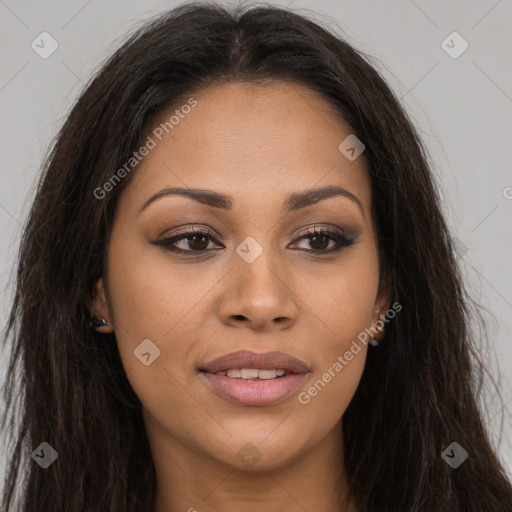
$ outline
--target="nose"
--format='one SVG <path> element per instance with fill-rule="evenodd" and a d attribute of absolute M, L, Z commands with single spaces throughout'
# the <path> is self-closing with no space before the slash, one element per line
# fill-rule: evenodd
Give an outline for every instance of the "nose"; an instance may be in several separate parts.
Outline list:
<path fill-rule="evenodd" d="M 295 289 L 291 272 L 287 271 L 276 257 L 270 257 L 269 250 L 264 250 L 262 254 L 250 264 L 245 261 L 236 254 L 234 256 L 234 266 L 224 282 L 224 288 L 218 309 L 218 313 L 222 322 L 227 325 L 237 327 L 246 327 L 258 331 L 281 329 L 288 329 L 297 321 L 299 308 L 297 303 L 298 299 Z"/>

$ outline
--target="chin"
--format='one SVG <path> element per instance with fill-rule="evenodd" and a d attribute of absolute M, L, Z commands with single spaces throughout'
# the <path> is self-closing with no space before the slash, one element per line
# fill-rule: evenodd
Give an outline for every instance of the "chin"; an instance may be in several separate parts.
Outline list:
<path fill-rule="evenodd" d="M 211 455 L 220 461 L 239 470 L 259 472 L 277 470 L 293 464 L 295 459 L 299 457 L 306 444 L 299 432 L 274 433 L 265 438 L 266 434 L 262 435 L 261 431 L 254 430 L 254 436 L 247 431 L 242 435 L 231 438 L 230 443 Z"/>

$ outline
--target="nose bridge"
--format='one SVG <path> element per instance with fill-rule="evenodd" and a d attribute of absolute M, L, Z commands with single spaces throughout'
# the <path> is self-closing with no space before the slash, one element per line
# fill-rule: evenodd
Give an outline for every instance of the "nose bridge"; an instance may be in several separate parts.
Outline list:
<path fill-rule="evenodd" d="M 297 306 L 291 283 L 286 282 L 289 278 L 281 260 L 278 248 L 270 245 L 269 237 L 264 238 L 268 246 L 258 242 L 255 238 L 247 237 L 236 247 L 230 281 L 229 289 L 222 300 L 220 312 L 224 322 L 230 322 L 234 319 L 249 321 L 254 327 L 262 328 L 276 322 L 281 323 L 285 320 L 289 322 L 297 316 Z"/>
<path fill-rule="evenodd" d="M 274 302 L 283 298 L 282 284 L 281 280 L 277 277 L 280 265 L 279 262 L 278 249 L 270 244 L 270 237 L 266 237 L 264 241 L 265 245 L 261 244 L 253 237 L 248 237 L 236 247 L 237 258 L 235 258 L 235 271 L 237 275 L 237 283 L 242 286 L 242 290 L 247 295 L 252 295 L 256 301 L 263 299 L 268 302 Z M 284 275 L 284 271 L 281 267 L 281 274 Z"/>

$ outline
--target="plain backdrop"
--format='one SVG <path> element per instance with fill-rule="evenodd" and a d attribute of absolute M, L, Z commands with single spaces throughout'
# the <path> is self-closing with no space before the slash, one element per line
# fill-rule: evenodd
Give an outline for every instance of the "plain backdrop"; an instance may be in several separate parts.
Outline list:
<path fill-rule="evenodd" d="M 448 2 L 440 0 L 314 0 L 269 2 L 299 10 L 326 24 L 359 49 L 366 53 L 402 101 L 427 146 L 440 186 L 444 209 L 451 228 L 458 241 L 458 252 L 472 296 L 487 310 L 492 351 L 485 354 L 491 372 L 501 379 L 500 386 L 504 407 L 498 402 L 496 392 L 488 395 L 486 422 L 500 456 L 512 475 L 512 274 L 510 270 L 512 247 L 512 0 L 459 0 Z M 67 113 L 93 71 L 121 43 L 123 36 L 146 19 L 182 2 L 119 0 L 51 0 L 43 2 L 23 0 L 0 0 L 0 110 L 1 114 L 0 219 L 0 321 L 4 326 L 12 298 L 12 287 L 9 283 L 20 235 L 43 157 Z M 0 376 L 3 382 L 8 353 L 0 353 Z M 51 55 L 44 55 L 52 46 L 59 45 Z M 6 465 L 0 463 L 0 478 Z"/>

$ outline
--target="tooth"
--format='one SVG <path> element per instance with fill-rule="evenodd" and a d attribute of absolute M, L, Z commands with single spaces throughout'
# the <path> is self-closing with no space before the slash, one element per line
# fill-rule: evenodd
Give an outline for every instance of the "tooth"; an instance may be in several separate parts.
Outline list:
<path fill-rule="evenodd" d="M 215 374 L 217 375 L 224 376 L 226 375 L 231 378 L 251 380 L 254 379 L 270 380 L 285 375 L 285 369 L 275 369 L 271 370 L 265 369 L 262 370 L 258 369 L 244 369 L 229 369 L 226 371 L 220 371 Z"/>
<path fill-rule="evenodd" d="M 241 371 L 241 377 L 245 379 L 254 379 L 258 377 L 259 371 L 258 369 L 248 369 L 242 368 Z"/>

